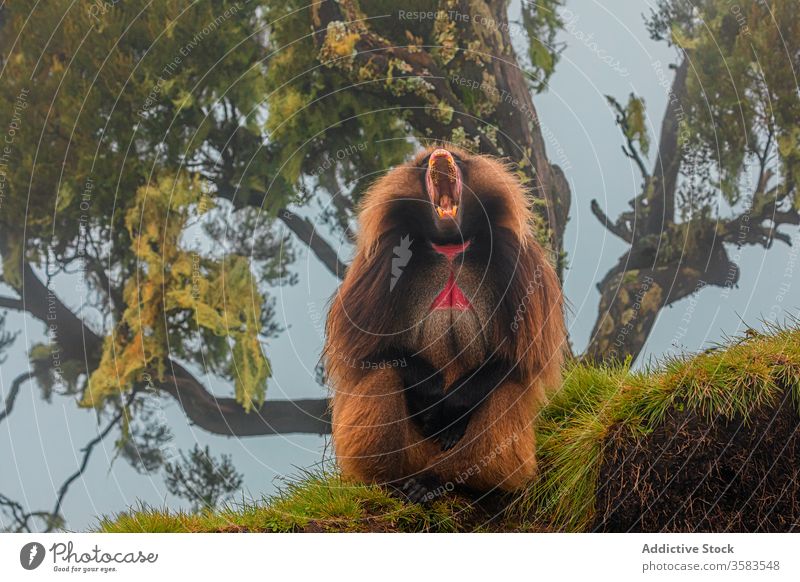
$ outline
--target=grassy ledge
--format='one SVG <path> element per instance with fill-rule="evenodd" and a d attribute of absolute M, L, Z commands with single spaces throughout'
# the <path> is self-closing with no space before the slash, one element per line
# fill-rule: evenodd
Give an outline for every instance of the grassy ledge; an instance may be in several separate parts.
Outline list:
<path fill-rule="evenodd" d="M 684 431 L 701 430 L 707 435 L 709 427 L 737 422 L 737 432 L 764 431 L 764 425 L 749 421 L 777 409 L 782 400 L 790 399 L 793 422 L 797 420 L 800 401 L 800 330 L 774 328 L 766 335 L 751 331 L 742 337 L 693 357 L 673 358 L 643 371 L 631 371 L 627 366 L 611 367 L 573 366 L 566 370 L 564 385 L 542 412 L 537 429 L 541 478 L 514 499 L 485 498 L 477 501 L 454 495 L 440 500 L 427 507 L 402 503 L 380 487 L 344 483 L 334 474 L 307 475 L 273 498 L 199 514 L 177 513 L 142 507 L 99 521 L 100 532 L 282 532 L 359 531 L 384 532 L 521 531 L 587 531 L 596 527 L 601 470 L 617 458 L 609 454 L 612 442 L 629 441 L 640 456 L 651 454 L 654 466 L 666 448 L 648 449 L 651 436 L 691 414 L 692 423 L 683 422 Z M 729 483 L 719 495 L 734 487 L 743 469 L 732 471 Z M 693 525 L 665 523 L 663 529 L 693 529 Z M 793 515 L 783 522 L 788 529 L 800 526 Z M 796 473 L 800 460 L 790 459 L 790 470 Z M 690 454 L 682 462 L 691 470 L 693 459 Z M 725 464 L 721 456 L 713 465 Z"/>

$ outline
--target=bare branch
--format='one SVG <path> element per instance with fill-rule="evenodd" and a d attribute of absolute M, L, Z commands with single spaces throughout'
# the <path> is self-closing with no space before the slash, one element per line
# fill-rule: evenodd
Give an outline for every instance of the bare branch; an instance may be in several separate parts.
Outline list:
<path fill-rule="evenodd" d="M 602 210 L 597 200 L 593 199 L 591 202 L 591 211 L 600 222 L 612 233 L 628 243 L 632 243 L 633 235 L 629 229 L 620 222 L 612 223 L 609 217 Z"/>
<path fill-rule="evenodd" d="M 51 532 L 57 525 L 59 520 L 62 503 L 72 483 L 80 477 L 86 469 L 95 446 L 101 442 L 120 422 L 127 412 L 127 408 L 132 402 L 137 392 L 132 391 L 125 406 L 121 408 L 118 412 L 101 432 L 87 443 L 81 450 L 84 453 L 82 461 L 77 470 L 66 479 L 59 489 L 58 496 L 54 508 L 50 513 L 51 519 L 48 520 L 48 524 L 46 532 Z"/>
<path fill-rule="evenodd" d="M 13 520 L 17 525 L 16 532 L 31 531 L 28 522 L 30 518 L 30 514 L 26 512 L 20 503 L 7 497 L 4 494 L 0 493 L 0 507 L 5 507 L 10 513 Z"/>
<path fill-rule="evenodd" d="M 12 382 L 5 404 L 5 409 L 0 412 L 0 423 L 12 412 L 16 398 L 23 383 L 34 378 L 33 372 L 27 372 L 20 375 Z"/>
<path fill-rule="evenodd" d="M 340 279 L 343 279 L 347 269 L 347 265 L 340 261 L 338 254 L 328 242 L 320 235 L 311 221 L 296 214 L 286 208 L 284 208 L 279 211 L 278 215 L 280 219 L 301 241 L 307 245 L 310 249 L 330 272 Z"/>
<path fill-rule="evenodd" d="M 722 239 L 726 242 L 733 243 L 740 247 L 746 244 L 755 245 L 760 245 L 766 248 L 771 247 L 773 240 L 777 239 L 791 246 L 791 237 L 776 230 L 782 225 L 800 225 L 800 212 L 793 207 L 786 210 L 778 210 L 777 205 L 787 196 L 786 192 L 779 194 L 779 187 L 775 186 L 765 193 L 764 188 L 771 177 L 771 173 L 768 169 L 761 177 L 757 186 L 757 190 L 753 195 L 749 209 L 738 216 L 722 223 Z"/>
<path fill-rule="evenodd" d="M 623 106 L 612 96 L 606 94 L 606 99 L 616 112 L 616 122 L 622 131 L 628 146 L 620 146 L 625 156 L 634 161 L 638 167 L 641 174 L 645 181 L 649 180 L 650 176 L 645 164 L 634 141 L 629 135 L 630 124 L 629 123 L 628 114 Z"/>
<path fill-rule="evenodd" d="M 767 167 L 769 159 L 769 155 L 772 148 L 774 135 L 774 126 L 770 123 L 768 123 L 768 130 L 765 144 L 762 150 L 756 152 L 756 156 L 759 161 L 759 176 L 757 184 L 757 191 L 762 192 L 766 190 L 767 185 L 773 174 L 772 170 Z"/>
<path fill-rule="evenodd" d="M 17 310 L 23 310 L 24 308 L 22 300 L 10 297 L 4 296 L 0 296 L 0 308 L 12 309 Z"/>
<path fill-rule="evenodd" d="M 136 395 L 134 390 L 130 395 L 125 406 L 117 413 L 103 430 L 86 444 L 81 450 L 83 457 L 78 469 L 65 480 L 59 489 L 57 499 L 52 511 L 26 511 L 21 504 L 0 493 L 0 507 L 5 507 L 10 513 L 13 520 L 16 524 L 16 532 L 31 531 L 31 519 L 36 517 L 42 519 L 46 525 L 45 532 L 51 532 L 63 523 L 60 513 L 62 505 L 71 485 L 83 474 L 86 469 L 95 446 L 101 442 L 111 431 L 114 427 L 118 426 Z M 22 375 L 15 381 L 20 383 L 29 378 L 33 375 Z"/>
<path fill-rule="evenodd" d="M 780 240 L 791 247 L 791 237 L 785 233 L 778 232 L 777 228 L 783 224 L 800 225 L 800 214 L 793 211 L 777 213 L 773 216 L 763 220 L 772 220 L 772 224 L 763 224 L 761 220 L 757 221 L 746 221 L 750 223 L 745 225 L 741 216 L 726 225 L 723 239 L 738 246 L 749 245 L 759 245 L 765 248 L 770 248 L 774 239 Z"/>
<path fill-rule="evenodd" d="M 221 398 L 213 395 L 182 366 L 178 362 L 170 361 L 171 377 L 166 381 L 159 384 L 158 388 L 176 399 L 188 417 L 198 426 L 210 432 L 217 434 L 243 436 L 254 436 L 291 433 L 324 434 L 330 433 L 330 407 L 328 399 L 269 400 L 259 407 L 247 413 L 234 398 Z"/>
<path fill-rule="evenodd" d="M 621 148 L 624 154 L 635 162 L 638 167 L 641 174 L 645 181 L 649 180 L 649 174 L 647 171 L 646 166 L 632 140 L 628 139 L 628 147 L 623 145 Z"/>
<path fill-rule="evenodd" d="M 46 511 L 34 511 L 30 512 L 26 511 L 20 503 L 0 493 L 0 508 L 6 508 L 6 511 L 9 512 L 12 520 L 16 526 L 15 528 L 5 528 L 5 531 L 13 531 L 17 533 L 26 532 L 31 532 L 31 520 L 34 518 L 40 518 L 46 522 L 50 519 L 51 515 Z"/>
<path fill-rule="evenodd" d="M 286 208 L 278 210 L 278 217 L 318 258 L 329 271 L 342 280 L 347 269 L 347 265 L 340 260 L 338 254 L 334 249 L 316 229 L 311 221 L 301 217 Z M 248 199 L 244 200 L 241 196 L 237 196 L 237 187 L 224 183 L 216 183 L 218 196 L 227 200 L 231 200 L 235 208 L 242 208 L 247 206 L 260 207 L 268 194 L 251 189 Z"/>

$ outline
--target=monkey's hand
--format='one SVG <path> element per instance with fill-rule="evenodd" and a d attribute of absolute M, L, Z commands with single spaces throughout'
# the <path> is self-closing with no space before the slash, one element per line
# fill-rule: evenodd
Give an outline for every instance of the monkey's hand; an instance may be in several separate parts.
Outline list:
<path fill-rule="evenodd" d="M 447 451 L 454 447 L 461 439 L 465 434 L 471 414 L 450 422 L 437 434 L 436 439 L 439 443 L 443 451 Z"/>
<path fill-rule="evenodd" d="M 510 374 L 512 367 L 499 360 L 490 360 L 475 369 L 469 371 L 456 380 L 446 393 L 439 407 L 439 421 L 441 425 L 437 438 L 443 450 L 448 450 L 454 447 L 465 434 L 470 418 L 495 387 L 501 384 Z"/>
<path fill-rule="evenodd" d="M 440 406 L 444 396 L 444 384 L 441 372 L 419 356 L 405 356 L 406 366 L 399 368 L 400 375 L 403 381 L 404 388 L 409 415 L 426 438 L 432 437 L 441 429 Z"/>

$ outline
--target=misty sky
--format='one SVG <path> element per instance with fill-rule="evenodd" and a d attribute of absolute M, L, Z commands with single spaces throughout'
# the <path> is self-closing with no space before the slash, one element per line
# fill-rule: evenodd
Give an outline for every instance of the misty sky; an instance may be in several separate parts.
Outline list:
<path fill-rule="evenodd" d="M 602 227 L 589 210 L 590 200 L 596 197 L 609 216 L 616 217 L 639 190 L 641 179 L 633 163 L 619 150 L 623 140 L 603 95 L 611 94 L 623 102 L 631 91 L 645 98 L 651 134 L 656 142 L 667 96 L 658 76 L 676 56 L 671 49 L 648 38 L 641 15 L 649 2 L 571 0 L 564 15 L 569 27 L 559 38 L 568 44 L 546 93 L 534 99 L 545 131 L 549 157 L 564 168 L 574 195 L 565 245 L 569 260 L 564 289 L 570 302 L 569 329 L 576 353 L 583 350 L 597 315 L 598 293 L 595 284 L 625 251 L 625 245 Z M 727 294 L 718 288 L 709 288 L 662 311 L 640 363 L 669 351 L 694 351 L 742 330 L 745 323 L 759 328 L 761 319 L 782 319 L 787 312 L 797 313 L 797 285 L 783 275 L 800 269 L 797 264 L 800 233 L 788 229 L 796 244 L 793 250 L 779 242 L 769 252 L 758 246 L 731 252 L 742 268 L 740 286 Z M 55 396 L 51 405 L 44 402 L 34 385 L 25 384 L 11 416 L 0 425 L 0 492 L 33 509 L 51 509 L 56 497 L 55 490 L 80 462 L 80 448 L 97 433 L 96 413 L 77 408 L 74 398 Z M 268 387 L 268 398 L 320 397 L 326 393 L 316 382 L 314 369 L 320 354 L 325 308 L 338 282 L 305 250 L 293 267 L 300 277 L 298 285 L 270 290 L 277 299 L 278 318 L 287 330 L 267 346 L 275 374 Z M 215 454 L 230 453 L 245 476 L 245 497 L 256 498 L 273 493 L 281 478 L 297 474 L 299 469 L 311 467 L 321 461 L 327 440 L 316 436 L 274 436 L 237 439 L 211 435 L 189 425 L 179 407 L 168 396 L 160 401 L 175 437 L 174 446 L 188 450 L 195 442 L 209 445 Z M 182 504 L 167 494 L 161 473 L 140 476 L 122 458 L 113 463 L 115 437 L 110 436 L 97 448 L 83 479 L 73 485 L 62 510 L 72 531 L 90 528 L 98 515 L 118 512 L 138 503 L 175 507 Z M 0 369 L 0 396 L 4 399 L 13 379 L 27 369 L 26 348 L 44 340 L 44 325 L 37 321 L 9 311 L 6 329 L 23 331 Z M 78 302 L 74 281 L 62 280 L 56 290 L 69 306 Z M 231 386 L 196 371 L 213 393 L 231 395 Z M 791 285 L 780 302 L 779 283 Z"/>

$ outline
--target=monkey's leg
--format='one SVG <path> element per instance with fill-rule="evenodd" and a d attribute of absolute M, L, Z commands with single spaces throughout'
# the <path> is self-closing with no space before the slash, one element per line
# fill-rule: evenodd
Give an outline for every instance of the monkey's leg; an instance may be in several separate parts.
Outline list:
<path fill-rule="evenodd" d="M 475 411 L 468 424 L 464 435 L 452 449 L 440 452 L 426 467 L 426 473 L 433 475 L 448 489 L 457 486 L 463 486 L 482 491 L 497 489 L 509 491 L 521 488 L 535 476 L 536 470 L 534 420 L 543 400 L 542 390 L 539 385 L 524 386 L 512 381 L 507 381 L 492 390 L 483 403 Z"/>
<path fill-rule="evenodd" d="M 432 443 L 426 442 L 411 422 L 405 400 L 402 376 L 396 369 L 381 369 L 370 372 L 359 381 L 351 385 L 337 387 L 333 396 L 333 440 L 339 465 L 344 476 L 363 482 L 401 486 L 408 480 L 418 475 L 435 452 Z"/>

